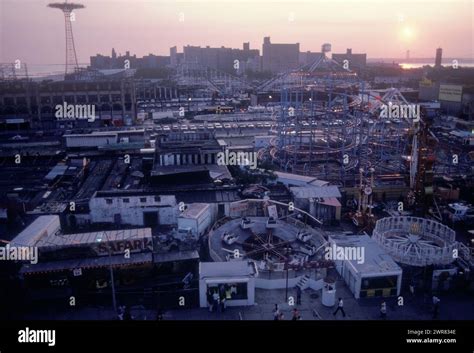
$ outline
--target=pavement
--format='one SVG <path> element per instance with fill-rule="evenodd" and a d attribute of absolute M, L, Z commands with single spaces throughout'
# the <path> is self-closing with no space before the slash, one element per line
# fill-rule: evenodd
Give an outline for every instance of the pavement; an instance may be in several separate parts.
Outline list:
<path fill-rule="evenodd" d="M 341 279 L 336 282 L 337 298 L 341 297 L 344 303 L 345 317 L 339 312 L 335 317 L 333 313 L 337 307 L 327 307 L 321 304 L 321 290 L 317 291 L 309 289 L 303 291 L 301 305 L 296 306 L 303 320 L 381 320 L 380 311 L 381 298 L 371 298 L 355 299 Z M 285 302 L 285 289 L 269 290 L 257 289 L 255 296 L 256 305 L 249 307 L 229 308 L 223 313 L 210 313 L 205 309 L 175 310 L 167 312 L 167 318 L 178 320 L 215 320 L 228 319 L 239 320 L 241 315 L 243 320 L 273 320 L 273 308 L 276 303 L 284 315 L 284 320 L 290 320 L 292 316 L 292 311 L 294 307 Z M 412 297 L 408 296 L 404 297 L 403 305 L 398 306 L 397 297 L 384 298 L 387 304 L 387 316 L 385 320 L 432 320 L 433 316 L 431 297 L 425 300 L 422 295 Z M 470 296 L 457 294 L 440 295 L 440 311 L 438 319 L 447 320 L 474 320 L 474 298 Z M 295 289 L 290 289 L 288 295 L 296 297 Z"/>
<path fill-rule="evenodd" d="M 244 307 L 231 307 L 222 312 L 211 312 L 206 308 L 168 310 L 164 312 L 163 320 L 273 320 L 273 307 L 277 303 L 284 315 L 284 320 L 291 320 L 293 307 L 285 303 L 285 289 L 271 290 L 256 289 L 254 306 Z M 367 298 L 356 300 L 340 278 L 336 283 L 337 297 L 343 298 L 346 317 L 339 313 L 334 317 L 333 313 L 336 307 L 325 307 L 321 302 L 321 290 L 317 291 L 309 289 L 302 292 L 301 305 L 296 306 L 300 313 L 302 320 L 382 320 L 379 310 L 382 298 Z M 387 316 L 385 320 L 432 320 L 432 312 L 431 297 L 427 298 L 421 295 L 403 297 L 403 305 L 398 305 L 396 297 L 385 298 L 387 305 Z M 117 320 L 111 307 L 78 307 L 62 311 L 51 308 L 38 309 L 35 313 L 26 315 L 24 319 L 65 320 Z M 474 320 L 474 297 L 465 294 L 453 293 L 440 294 L 440 311 L 438 319 L 443 320 Z M 156 310 L 148 310 L 141 306 L 131 306 L 131 313 L 134 320 L 156 320 Z M 287 295 L 296 297 L 295 289 L 290 289 Z"/>

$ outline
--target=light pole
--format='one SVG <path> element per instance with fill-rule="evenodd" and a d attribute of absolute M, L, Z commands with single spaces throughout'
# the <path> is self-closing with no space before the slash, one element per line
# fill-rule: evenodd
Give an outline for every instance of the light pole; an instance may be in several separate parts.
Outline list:
<path fill-rule="evenodd" d="M 115 313 L 117 313 L 117 309 L 116 296 L 114 280 L 114 274 L 112 264 L 112 257 L 111 250 L 109 244 L 107 244 L 107 246 L 109 257 L 109 267 L 111 282 L 112 294 L 112 298 L 113 306 Z M 110 242 L 106 232 L 104 230 L 102 233 L 106 238 L 107 242 Z M 98 243 L 102 241 L 102 238 L 99 236 L 97 239 Z"/>
<path fill-rule="evenodd" d="M 289 252 L 290 248 L 287 246 L 285 249 L 286 257 L 285 261 L 286 271 L 286 285 L 285 298 L 285 302 L 288 302 L 288 291 L 289 273 L 289 268 L 288 264 Z"/>

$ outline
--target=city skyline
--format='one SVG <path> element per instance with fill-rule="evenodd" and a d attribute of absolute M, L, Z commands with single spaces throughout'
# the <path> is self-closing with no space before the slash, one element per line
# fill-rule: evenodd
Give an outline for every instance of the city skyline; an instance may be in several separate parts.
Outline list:
<path fill-rule="evenodd" d="M 326 1 L 286 3 L 275 1 L 224 1 L 172 2 L 163 0 L 142 2 L 130 9 L 130 1 L 82 1 L 86 8 L 77 12 L 73 26 L 79 63 L 88 63 L 90 57 L 99 53 L 108 55 L 112 47 L 120 54 L 129 51 L 139 57 L 151 53 L 158 55 L 169 55 L 169 47 L 177 46 L 180 53 L 184 45 L 241 48 L 243 42 L 249 42 L 252 49 L 262 49 L 263 37 L 270 36 L 275 43 L 300 43 L 300 51 L 320 51 L 321 43 L 332 43 L 332 52 L 343 53 L 349 47 L 356 53 L 367 53 L 369 58 L 402 58 L 408 49 L 412 58 L 433 57 L 435 48 L 442 47 L 446 57 L 473 58 L 473 39 L 472 2 L 459 0 L 454 3 L 443 1 L 427 5 L 426 1 L 389 1 L 383 3 L 375 0 L 358 3 L 351 1 Z M 63 18 L 47 7 L 48 1 L 20 1 L 2 0 L 0 7 L 2 30 L 0 49 L 1 62 L 11 62 L 18 59 L 31 64 L 59 64 L 63 62 L 64 43 Z"/>

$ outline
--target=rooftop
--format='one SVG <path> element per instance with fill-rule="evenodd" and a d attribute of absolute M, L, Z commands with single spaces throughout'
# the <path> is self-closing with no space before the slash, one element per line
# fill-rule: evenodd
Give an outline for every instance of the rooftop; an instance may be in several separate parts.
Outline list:
<path fill-rule="evenodd" d="M 324 186 L 330 183 L 326 182 L 328 181 L 319 180 L 316 178 L 308 176 L 304 176 L 296 174 L 281 172 L 276 171 L 275 173 L 278 177 L 277 181 L 279 181 L 286 185 L 292 185 L 305 186 L 306 184 L 316 186 Z"/>
<path fill-rule="evenodd" d="M 234 261 L 230 262 L 200 262 L 200 278 L 202 279 L 210 277 L 232 277 L 251 276 L 255 275 L 255 269 L 251 262 L 243 261 Z"/>
<path fill-rule="evenodd" d="M 329 235 L 329 242 L 341 247 L 359 247 L 364 249 L 364 258 L 361 264 L 356 260 L 347 260 L 351 265 L 354 270 L 362 275 L 376 273 L 395 273 L 402 272 L 402 270 L 392 258 L 371 238 L 366 234 L 361 235 L 353 235 L 349 236 L 341 235 Z"/>
<path fill-rule="evenodd" d="M 187 204 L 187 208 L 180 215 L 181 218 L 187 218 L 196 219 L 210 207 L 209 204 L 205 203 L 190 203 L 192 204 Z"/>
<path fill-rule="evenodd" d="M 44 237 L 52 235 L 52 233 L 60 230 L 59 216 L 55 215 L 44 215 L 37 218 L 26 228 L 21 232 L 11 241 L 10 246 L 34 246 Z"/>
<path fill-rule="evenodd" d="M 94 244 L 102 241 L 106 242 L 113 241 L 122 241 L 134 239 L 151 238 L 152 235 L 151 228 L 133 228 L 135 229 L 114 230 L 83 233 L 69 234 L 48 236 L 40 238 L 35 246 L 55 246 L 59 247 L 64 246 L 79 245 Z"/>
<path fill-rule="evenodd" d="M 337 186 L 308 186 L 306 187 L 289 187 L 295 198 L 333 198 L 342 197 Z"/>

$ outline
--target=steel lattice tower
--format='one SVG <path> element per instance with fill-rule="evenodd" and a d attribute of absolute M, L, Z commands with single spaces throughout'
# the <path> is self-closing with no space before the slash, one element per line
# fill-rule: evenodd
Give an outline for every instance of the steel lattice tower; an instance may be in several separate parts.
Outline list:
<path fill-rule="evenodd" d="M 77 57 L 74 42 L 71 19 L 72 10 L 85 8 L 85 6 L 81 4 L 75 3 L 68 3 L 67 0 L 63 3 L 52 3 L 47 6 L 49 7 L 59 9 L 64 13 L 65 23 L 66 49 L 66 59 L 65 74 L 72 73 L 78 66 Z"/>

